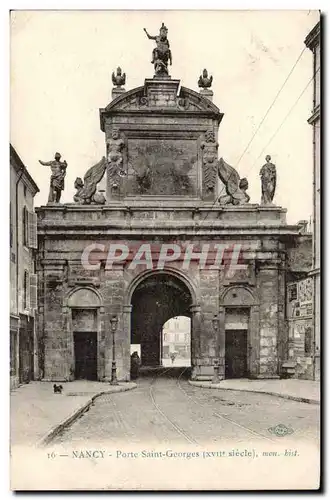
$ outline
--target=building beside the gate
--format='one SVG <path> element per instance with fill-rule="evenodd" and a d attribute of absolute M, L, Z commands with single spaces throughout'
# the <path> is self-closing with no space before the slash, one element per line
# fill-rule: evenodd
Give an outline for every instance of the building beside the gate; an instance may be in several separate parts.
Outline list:
<path fill-rule="evenodd" d="M 100 126 L 105 135 L 105 159 L 96 164 L 83 181 L 77 178 L 75 203 L 50 203 L 38 208 L 38 264 L 39 306 L 38 337 L 43 349 L 39 354 L 44 380 L 72 380 L 79 377 L 110 381 L 112 361 L 115 356 L 119 380 L 130 380 L 130 344 L 140 345 L 142 365 L 159 366 L 161 357 L 160 336 L 165 321 L 176 316 L 189 316 L 191 320 L 191 362 L 193 379 L 212 379 L 215 364 L 219 361 L 221 377 L 278 378 L 289 356 L 289 331 L 286 316 L 286 285 L 292 262 L 299 261 L 301 245 L 311 245 L 311 236 L 302 232 L 301 226 L 286 224 L 286 209 L 271 203 L 263 204 L 249 203 L 246 194 L 247 182 L 225 162 L 222 167 L 231 173 L 224 185 L 218 174 L 221 145 L 216 141 L 224 114 L 212 101 L 214 92 L 204 87 L 198 92 L 183 86 L 179 80 L 157 75 L 146 79 L 140 87 L 126 91 L 119 85 L 114 89 L 112 101 L 100 110 Z M 94 191 L 104 172 L 105 194 Z M 113 329 L 113 315 L 119 319 Z M 217 201 L 220 194 L 223 204 Z M 235 189 L 230 188 L 231 179 Z"/>
<path fill-rule="evenodd" d="M 320 235 L 321 229 L 321 132 L 320 100 L 321 96 L 321 27 L 319 21 L 305 39 L 305 44 L 313 53 L 313 103 L 311 115 L 307 121 L 313 126 L 313 212 L 313 264 L 311 273 L 314 283 L 313 291 L 314 301 L 313 310 L 314 308 L 314 338 L 313 342 L 314 370 L 313 379 L 320 380 L 320 333 L 321 303 L 320 296 L 321 292 L 320 283 L 320 277 L 321 239 Z"/>
<path fill-rule="evenodd" d="M 10 384 L 12 389 L 20 383 L 30 382 L 37 375 L 37 361 L 35 339 L 35 313 L 37 298 L 35 263 L 37 243 L 37 223 L 34 211 L 34 197 L 39 190 L 24 164 L 12 145 L 10 145 Z"/>
<path fill-rule="evenodd" d="M 190 360 L 190 340 L 191 332 L 190 334 L 191 327 L 190 322 L 190 318 L 183 316 L 178 317 L 170 318 L 164 325 L 162 333 L 162 350 L 163 358 L 169 359 L 171 353 L 175 353 L 179 358 L 186 358 Z"/>
<path fill-rule="evenodd" d="M 313 379 L 313 373 L 314 335 L 313 312 L 314 314 L 313 285 L 313 278 L 309 277 L 305 279 L 290 283 L 287 289 L 287 313 L 289 333 L 288 346 L 288 362 L 292 364 L 292 368 L 294 371 L 295 378 Z"/>

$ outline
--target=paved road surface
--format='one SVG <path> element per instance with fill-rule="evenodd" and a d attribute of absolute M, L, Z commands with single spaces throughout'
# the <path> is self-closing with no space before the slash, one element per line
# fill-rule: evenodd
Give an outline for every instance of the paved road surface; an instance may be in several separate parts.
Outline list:
<path fill-rule="evenodd" d="M 151 443 L 164 445 L 169 444 L 173 445 L 182 443 L 194 445 L 223 443 L 227 441 L 239 444 L 245 442 L 265 443 L 278 442 L 280 438 L 270 433 L 268 429 L 281 423 L 294 430 L 290 438 L 296 441 L 316 444 L 318 440 L 319 406 L 287 400 L 273 396 L 238 391 L 203 389 L 191 386 L 185 378 L 182 369 L 163 369 L 161 375 L 157 372 L 139 379 L 137 389 L 124 393 L 100 396 L 95 402 L 94 406 L 61 435 L 57 437 L 55 444 L 70 445 L 74 446 L 81 445 L 87 446 L 97 442 L 140 444 Z"/>
<path fill-rule="evenodd" d="M 165 367 L 190 367 L 191 365 L 191 363 L 190 358 L 179 358 L 179 357 L 174 359 L 173 364 L 172 361 L 170 358 L 163 358 L 162 361 L 162 365 Z"/>

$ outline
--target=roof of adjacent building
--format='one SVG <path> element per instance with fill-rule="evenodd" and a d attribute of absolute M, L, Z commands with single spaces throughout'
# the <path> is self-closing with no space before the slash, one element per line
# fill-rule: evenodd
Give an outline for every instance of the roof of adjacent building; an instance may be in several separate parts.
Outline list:
<path fill-rule="evenodd" d="M 320 20 L 313 28 L 309 33 L 305 39 L 305 43 L 308 48 L 312 49 L 316 46 L 320 44 Z"/>
<path fill-rule="evenodd" d="M 33 192 L 34 190 L 34 195 L 38 192 L 40 191 L 39 188 L 32 177 L 29 173 L 26 167 L 18 154 L 12 144 L 10 144 L 10 162 L 17 172 L 21 172 L 23 173 L 25 178 L 30 185 L 32 189 Z"/>

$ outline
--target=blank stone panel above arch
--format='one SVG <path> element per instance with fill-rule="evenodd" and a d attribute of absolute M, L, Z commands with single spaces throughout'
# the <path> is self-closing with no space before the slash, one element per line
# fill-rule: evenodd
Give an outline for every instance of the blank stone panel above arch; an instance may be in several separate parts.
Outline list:
<path fill-rule="evenodd" d="M 221 305 L 226 307 L 227 306 L 242 307 L 247 306 L 251 306 L 255 305 L 255 299 L 252 293 L 247 288 L 240 286 L 235 286 L 226 291 L 224 295 L 222 296 Z"/>
<path fill-rule="evenodd" d="M 88 288 L 79 288 L 70 295 L 68 299 L 68 306 L 72 308 L 97 307 L 101 307 L 101 303 L 99 295 L 94 291 Z"/>

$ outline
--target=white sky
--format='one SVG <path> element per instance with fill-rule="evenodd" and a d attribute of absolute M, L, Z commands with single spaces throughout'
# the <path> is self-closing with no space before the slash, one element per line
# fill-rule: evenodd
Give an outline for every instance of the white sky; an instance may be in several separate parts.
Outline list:
<path fill-rule="evenodd" d="M 73 182 L 77 176 L 83 177 L 87 169 L 98 161 L 105 153 L 104 135 L 99 125 L 99 108 L 104 107 L 111 101 L 111 73 L 119 64 L 126 73 L 126 90 L 142 85 L 145 78 L 153 76 L 153 67 L 150 62 L 154 42 L 147 39 L 143 27 L 152 35 L 158 34 L 161 22 L 166 24 L 173 57 L 173 65 L 170 69 L 171 77 L 180 79 L 182 85 L 198 91 L 197 79 L 205 66 L 213 76 L 214 102 L 225 115 L 219 129 L 219 155 L 234 167 L 305 45 L 303 40 L 319 19 L 318 11 L 227 11 L 17 11 L 12 14 L 11 49 L 11 141 L 40 188 L 40 193 L 36 196 L 35 205 L 46 204 L 49 186 L 49 168 L 39 165 L 38 159 L 49 161 L 57 150 L 68 163 L 66 186 L 61 202 L 73 202 Z M 260 202 L 259 171 L 268 153 L 277 167 L 278 186 L 274 202 L 288 209 L 287 222 L 294 223 L 301 219 L 308 219 L 312 213 L 312 128 L 307 122 L 312 110 L 312 82 L 272 142 L 258 159 L 260 154 L 312 76 L 312 53 L 306 49 L 289 80 L 247 152 L 237 167 L 240 175 L 248 177 L 251 202 Z"/>

